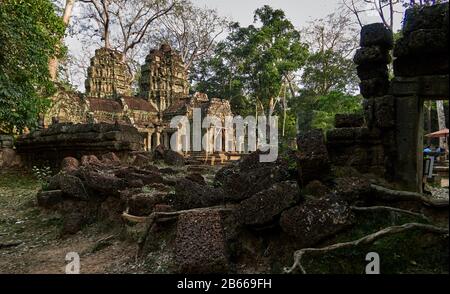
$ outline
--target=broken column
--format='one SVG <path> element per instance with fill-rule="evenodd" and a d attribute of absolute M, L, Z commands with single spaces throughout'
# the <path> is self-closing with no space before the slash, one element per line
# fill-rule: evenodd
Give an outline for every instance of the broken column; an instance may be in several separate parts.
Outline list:
<path fill-rule="evenodd" d="M 393 46 L 393 37 L 392 32 L 381 23 L 375 23 L 363 27 L 361 32 L 360 49 L 358 49 L 354 57 L 354 61 L 357 65 L 357 72 L 361 81 L 360 86 L 361 94 L 367 99 L 382 96 L 388 94 L 389 84 L 388 64 L 389 64 L 391 60 L 390 51 Z"/>

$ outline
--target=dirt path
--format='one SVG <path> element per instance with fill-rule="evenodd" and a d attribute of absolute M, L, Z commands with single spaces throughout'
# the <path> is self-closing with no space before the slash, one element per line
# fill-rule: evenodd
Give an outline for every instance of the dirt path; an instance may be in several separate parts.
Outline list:
<path fill-rule="evenodd" d="M 80 257 L 80 273 L 134 273 L 143 272 L 139 265 L 134 263 L 134 254 L 136 250 L 136 244 L 122 240 L 119 232 L 115 232 L 99 224 L 87 227 L 75 235 L 64 237 L 59 236 L 61 221 L 60 216 L 41 211 L 35 203 L 35 195 L 39 188 L 39 183 L 32 176 L 18 172 L 4 172 L 0 173 L 0 273 L 65 273 L 66 262 L 65 257 L 68 252 L 77 252 Z M 107 238 L 105 242 L 98 241 Z M 12 244 L 16 246 L 6 247 Z"/>

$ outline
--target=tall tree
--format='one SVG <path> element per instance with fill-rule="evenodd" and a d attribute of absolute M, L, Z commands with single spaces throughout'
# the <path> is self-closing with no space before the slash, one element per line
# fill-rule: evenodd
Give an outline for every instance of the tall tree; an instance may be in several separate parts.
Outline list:
<path fill-rule="evenodd" d="M 302 88 L 299 99 L 294 100 L 291 107 L 298 113 L 299 129 L 307 129 L 314 127 L 328 128 L 332 126 L 334 115 L 338 112 L 352 112 L 360 108 L 361 99 L 354 96 L 358 86 L 358 79 L 355 66 L 351 58 L 358 46 L 357 33 L 357 28 L 351 18 L 349 13 L 333 13 L 321 19 L 314 20 L 302 31 L 303 35 L 309 46 L 311 52 L 303 71 L 301 78 Z"/>
<path fill-rule="evenodd" d="M 67 27 L 69 24 L 72 13 L 73 8 L 75 1 L 76 0 L 66 0 L 64 11 L 62 18 L 63 24 Z M 58 58 L 54 57 L 52 57 L 49 62 L 49 72 L 52 80 L 55 81 L 57 77 L 58 65 Z M 63 42 L 63 39 L 61 39 L 61 42 Z"/>
<path fill-rule="evenodd" d="M 255 100 L 258 105 L 260 110 L 271 116 L 278 102 L 283 88 L 284 79 L 292 73 L 300 70 L 304 64 L 308 54 L 307 47 L 300 39 L 300 34 L 286 17 L 282 10 L 274 9 L 267 5 L 255 11 L 254 20 L 255 24 L 259 22 L 259 26 L 251 25 L 247 27 L 241 27 L 237 24 L 233 25 L 233 30 L 227 40 L 229 42 L 234 45 L 231 53 L 242 58 L 241 70 L 244 80 L 246 89 Z"/>
<path fill-rule="evenodd" d="M 100 36 L 104 47 L 117 49 L 126 57 L 137 45 L 141 44 L 146 36 L 149 29 L 155 22 L 159 18 L 169 13 L 175 6 L 177 0 L 78 0 L 85 4 L 83 12 L 82 21 L 79 32 L 90 29 Z"/>
<path fill-rule="evenodd" d="M 181 58 L 185 64 L 186 69 L 188 72 L 195 63 L 211 54 L 214 48 L 215 43 L 217 39 L 228 27 L 228 22 L 226 18 L 219 16 L 217 10 L 213 9 L 203 8 L 194 6 L 190 1 L 185 0 L 177 5 L 172 14 L 167 14 L 158 20 L 159 30 L 153 32 L 151 41 L 153 46 L 156 40 L 156 43 L 168 43 L 181 54 Z"/>
<path fill-rule="evenodd" d="M 54 90 L 53 84 L 50 78 L 48 65 L 49 59 L 61 52 L 57 49 L 63 47 L 60 41 L 64 34 L 65 28 L 61 18 L 56 15 L 53 5 L 49 0 L 35 0 L 31 1 L 19 0 L 1 0 L 0 9 L 0 129 L 21 132 L 26 128 L 35 128 L 39 114 L 48 106 L 49 100 L 45 98 L 52 94 Z"/>

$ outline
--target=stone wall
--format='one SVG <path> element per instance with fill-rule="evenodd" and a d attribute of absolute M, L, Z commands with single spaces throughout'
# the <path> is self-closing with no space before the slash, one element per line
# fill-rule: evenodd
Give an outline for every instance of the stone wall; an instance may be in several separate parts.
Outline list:
<path fill-rule="evenodd" d="M 333 163 L 337 165 L 351 165 L 363 172 L 376 171 L 395 184 L 401 189 L 422 192 L 423 130 L 423 104 L 425 100 L 444 100 L 449 98 L 448 53 L 449 3 L 445 3 L 428 7 L 407 9 L 405 16 L 401 38 L 394 44 L 391 32 L 380 23 L 368 25 L 362 28 L 360 43 L 361 47 L 355 54 L 354 61 L 357 65 L 361 94 L 364 98 L 364 120 L 357 119 L 358 124 L 354 123 L 355 117 L 336 116 L 336 129 L 329 131 L 327 136 L 330 156 Z M 395 76 L 389 81 L 388 65 L 391 61 L 391 48 L 394 56 L 393 67 Z"/>
<path fill-rule="evenodd" d="M 95 155 L 99 156 L 112 151 L 120 157 L 125 157 L 131 152 L 143 150 L 143 139 L 135 127 L 125 125 L 100 123 L 96 124 L 65 124 L 55 124 L 46 129 L 23 136 L 17 140 L 16 145 L 18 153 L 22 156 L 23 161 L 28 165 L 43 164 L 51 166 L 54 165 L 59 165 L 63 158 L 70 156 L 80 159 L 84 155 Z"/>

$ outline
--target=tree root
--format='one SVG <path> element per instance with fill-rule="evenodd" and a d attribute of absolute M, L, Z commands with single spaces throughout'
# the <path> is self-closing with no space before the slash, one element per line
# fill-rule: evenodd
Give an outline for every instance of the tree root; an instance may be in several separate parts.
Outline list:
<path fill-rule="evenodd" d="M 377 196 L 380 200 L 391 201 L 415 201 L 422 202 L 424 205 L 436 208 L 445 208 L 449 206 L 449 199 L 436 199 L 432 200 L 422 194 L 414 192 L 394 190 L 383 187 L 375 184 L 370 184 L 371 189 L 377 192 Z"/>
<path fill-rule="evenodd" d="M 301 260 L 304 255 L 309 252 L 329 252 L 337 249 L 353 247 L 363 244 L 370 244 L 383 237 L 395 234 L 414 229 L 419 229 L 428 232 L 439 234 L 448 234 L 450 229 L 435 226 L 417 223 L 409 223 L 399 226 L 394 226 L 388 227 L 374 233 L 365 236 L 357 240 L 341 243 L 337 243 L 326 247 L 320 248 L 306 248 L 295 251 L 294 256 L 294 263 L 289 269 L 288 267 L 284 269 L 284 273 L 291 273 L 298 267 L 303 274 L 306 274 L 306 271 L 302 265 Z"/>
<path fill-rule="evenodd" d="M 429 221 L 429 218 L 422 214 L 410 211 L 392 207 L 386 206 L 379 206 L 363 207 L 351 206 L 350 208 L 355 211 L 391 211 L 404 214 L 408 214 L 409 215 L 418 217 L 423 219 L 424 220 Z"/>

